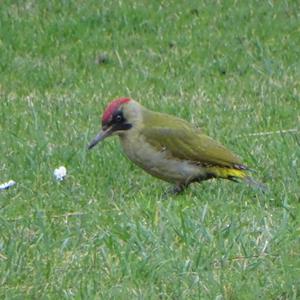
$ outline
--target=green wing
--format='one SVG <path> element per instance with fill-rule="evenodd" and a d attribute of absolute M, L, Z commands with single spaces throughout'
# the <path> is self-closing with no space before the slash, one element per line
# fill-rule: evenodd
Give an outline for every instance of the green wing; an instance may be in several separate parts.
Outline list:
<path fill-rule="evenodd" d="M 200 129 L 193 128 L 188 122 L 172 116 L 164 114 L 150 113 L 144 120 L 146 126 L 141 130 L 147 142 L 160 151 L 166 151 L 166 153 L 175 158 L 188 160 L 197 163 L 211 165 L 216 165 L 229 167 L 242 166 L 240 159 L 218 142 L 202 133 Z M 161 126 L 152 126 L 155 124 L 159 124 Z"/>

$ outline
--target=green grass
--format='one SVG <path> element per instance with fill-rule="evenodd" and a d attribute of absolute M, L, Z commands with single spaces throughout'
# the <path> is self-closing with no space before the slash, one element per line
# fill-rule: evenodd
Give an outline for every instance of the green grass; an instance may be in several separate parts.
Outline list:
<path fill-rule="evenodd" d="M 299 132 L 254 136 L 249 134 L 295 128 L 299 130 L 300 114 L 300 64 L 299 3 L 295 1 L 228 1 L 154 1 L 67 1 L 2 1 L 0 9 L 0 117 L 1 138 L 0 183 L 14 178 L 18 186 L 0 193 L 0 299 L 259 299 L 300 299 L 300 205 L 299 201 L 300 139 Z M 123 156 L 117 139 L 109 139 L 89 153 L 85 147 L 100 127 L 99 118 L 107 102 L 118 96 L 130 96 L 152 109 L 177 115 L 192 122 L 239 154 L 245 163 L 255 170 L 254 177 L 268 184 L 270 192 L 262 194 L 246 186 L 225 181 L 212 181 L 193 186 L 182 195 L 162 201 L 162 195 L 169 185 L 151 177 L 136 167 Z M 55 182 L 51 174 L 58 165 L 65 165 L 70 173 L 63 183 Z M 109 60 L 99 64 L 96 59 L 104 52 Z"/>

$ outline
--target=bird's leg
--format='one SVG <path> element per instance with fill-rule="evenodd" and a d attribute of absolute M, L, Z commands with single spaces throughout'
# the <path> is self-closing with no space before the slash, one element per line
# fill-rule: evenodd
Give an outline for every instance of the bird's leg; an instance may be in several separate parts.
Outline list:
<path fill-rule="evenodd" d="M 167 196 L 171 194 L 172 195 L 177 195 L 181 193 L 187 186 L 188 185 L 184 184 L 180 183 L 181 184 L 177 184 L 171 187 L 165 192 L 164 196 Z"/>
<path fill-rule="evenodd" d="M 180 193 L 184 190 L 184 187 L 180 185 L 176 185 L 170 188 L 170 193 L 174 195 L 176 195 Z"/>

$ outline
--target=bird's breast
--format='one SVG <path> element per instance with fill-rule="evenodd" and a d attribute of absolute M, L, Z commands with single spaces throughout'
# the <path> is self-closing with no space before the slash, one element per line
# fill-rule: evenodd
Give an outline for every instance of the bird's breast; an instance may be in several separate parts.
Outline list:
<path fill-rule="evenodd" d="M 191 178 L 203 175 L 204 170 L 193 164 L 185 160 L 176 159 L 168 154 L 168 149 L 164 148 L 158 150 L 148 143 L 146 141 L 142 136 L 137 133 L 135 134 L 120 136 L 120 140 L 124 151 L 128 158 L 147 172 L 154 176 L 169 182 L 183 182 Z"/>

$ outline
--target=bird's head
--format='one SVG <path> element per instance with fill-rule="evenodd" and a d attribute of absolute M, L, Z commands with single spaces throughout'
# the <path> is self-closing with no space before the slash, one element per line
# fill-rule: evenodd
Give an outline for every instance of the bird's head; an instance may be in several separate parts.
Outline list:
<path fill-rule="evenodd" d="M 137 118 L 139 114 L 140 109 L 140 105 L 132 99 L 128 98 L 120 98 L 114 100 L 108 104 L 102 116 L 102 129 L 98 135 L 94 138 L 88 146 L 88 150 L 92 148 L 98 143 L 108 137 L 115 134 L 121 135 L 130 130 L 134 126 L 137 121 Z"/>

